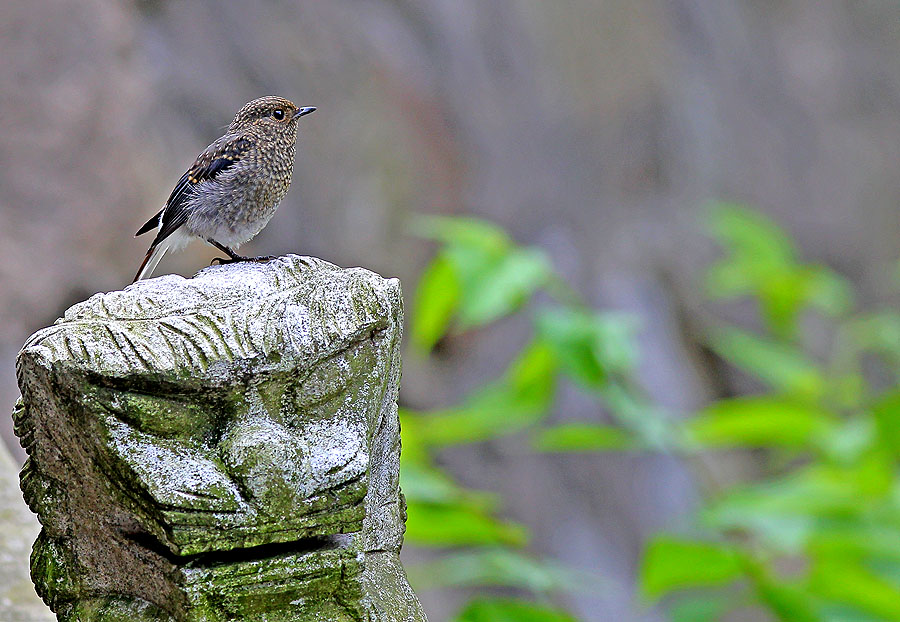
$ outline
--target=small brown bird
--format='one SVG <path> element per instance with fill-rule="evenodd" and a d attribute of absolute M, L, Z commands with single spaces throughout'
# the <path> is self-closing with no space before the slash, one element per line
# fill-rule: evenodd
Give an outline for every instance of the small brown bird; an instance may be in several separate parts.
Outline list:
<path fill-rule="evenodd" d="M 231 249 L 255 237 L 270 220 L 289 187 L 292 175 L 299 118 L 315 111 L 315 107 L 299 107 L 282 97 L 266 96 L 245 104 L 235 116 L 226 133 L 206 148 L 175 186 L 163 209 L 144 224 L 136 233 L 136 237 L 156 228 L 157 233 L 135 277 L 134 282 L 150 275 L 166 251 L 179 248 L 196 237 L 203 239 L 228 255 L 228 259 L 213 260 L 222 263 L 241 261 L 266 261 L 274 257 L 243 257 Z"/>

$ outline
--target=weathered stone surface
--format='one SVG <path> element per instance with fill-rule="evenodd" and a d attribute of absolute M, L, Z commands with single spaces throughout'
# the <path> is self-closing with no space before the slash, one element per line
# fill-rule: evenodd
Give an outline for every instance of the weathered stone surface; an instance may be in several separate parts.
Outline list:
<path fill-rule="evenodd" d="M 29 456 L 20 478 L 25 498 L 43 526 L 32 555 L 32 576 L 39 594 L 63 621 L 182 620 L 211 622 L 223 620 L 425 620 L 398 560 L 405 518 L 398 485 L 399 427 L 396 410 L 402 313 L 399 283 L 362 269 L 342 269 L 320 260 L 288 256 L 272 262 L 209 267 L 190 280 L 172 275 L 139 282 L 121 291 L 99 294 L 69 309 L 59 322 L 31 336 L 19 356 L 16 369 L 25 405 L 14 413 L 17 433 Z"/>

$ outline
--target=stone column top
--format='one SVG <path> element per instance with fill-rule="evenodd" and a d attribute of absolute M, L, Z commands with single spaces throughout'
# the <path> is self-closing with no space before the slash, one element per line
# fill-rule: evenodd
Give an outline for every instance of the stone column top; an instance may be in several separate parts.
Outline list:
<path fill-rule="evenodd" d="M 192 278 L 167 275 L 134 283 L 123 290 L 97 294 L 69 308 L 53 326 L 38 331 L 29 338 L 19 356 L 32 356 L 53 363 L 66 361 L 98 374 L 118 376 L 191 371 L 213 381 L 220 375 L 220 365 L 240 360 L 286 358 L 293 364 L 307 367 L 371 333 L 384 328 L 402 312 L 399 279 L 385 279 L 363 268 L 343 269 L 321 259 L 288 255 L 267 263 L 209 266 Z"/>
<path fill-rule="evenodd" d="M 422 621 L 425 617 L 398 561 L 406 514 L 399 488 L 400 437 L 397 413 L 402 325 L 400 282 L 360 268 L 343 269 L 318 259 L 290 255 L 265 263 L 242 263 L 208 267 L 192 278 L 170 275 L 137 282 L 120 291 L 97 294 L 67 310 L 61 320 L 31 336 L 18 356 L 17 373 L 23 398 L 13 414 L 17 433 L 29 457 L 20 477 L 25 499 L 43 525 L 30 563 L 38 594 L 67 622 L 121 621 L 224 622 L 228 620 L 321 620 Z"/>

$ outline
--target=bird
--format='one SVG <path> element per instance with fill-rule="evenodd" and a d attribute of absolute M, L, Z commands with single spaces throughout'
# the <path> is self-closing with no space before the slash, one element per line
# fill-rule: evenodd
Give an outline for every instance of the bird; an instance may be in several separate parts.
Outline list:
<path fill-rule="evenodd" d="M 249 102 L 239 110 L 223 135 L 208 146 L 178 181 L 163 208 L 136 232 L 135 238 L 156 229 L 156 234 L 135 276 L 133 283 L 150 276 L 165 253 L 182 247 L 194 238 L 200 238 L 226 254 L 228 258 L 215 258 L 213 263 L 272 260 L 273 256 L 245 257 L 237 254 L 233 249 L 257 235 L 269 221 L 289 188 L 293 171 L 299 119 L 315 111 L 316 107 L 299 107 L 287 99 L 275 96 L 265 96 Z"/>

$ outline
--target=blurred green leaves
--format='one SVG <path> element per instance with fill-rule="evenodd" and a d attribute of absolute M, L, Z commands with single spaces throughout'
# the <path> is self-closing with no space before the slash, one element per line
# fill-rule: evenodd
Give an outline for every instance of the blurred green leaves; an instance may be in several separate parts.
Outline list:
<path fill-rule="evenodd" d="M 786 581 L 772 575 L 765 565 L 756 560 L 752 553 L 744 551 L 741 547 L 726 543 L 679 539 L 666 536 L 659 536 L 648 543 L 640 578 L 640 586 L 645 598 L 656 599 L 674 592 L 691 589 L 720 587 L 727 590 L 731 597 L 696 597 L 681 600 L 673 612 L 673 620 L 697 621 L 716 620 L 743 600 L 749 603 L 754 600 L 763 605 L 779 620 L 786 622 L 814 622 L 821 619 L 816 612 L 816 605 L 802 587 L 793 581 Z M 735 597 L 742 591 L 746 592 L 745 600 Z M 712 606 L 701 606 L 705 602 Z"/>
<path fill-rule="evenodd" d="M 773 340 L 732 327 L 720 327 L 710 332 L 709 344 L 716 353 L 740 369 L 763 381 L 773 389 L 779 392 L 810 400 L 817 399 L 825 392 L 826 380 L 821 370 L 801 349 L 792 344 Z"/>
<path fill-rule="evenodd" d="M 426 589 L 437 587 L 459 587 L 481 585 L 524 589 L 536 593 L 546 593 L 578 590 L 598 592 L 602 589 L 599 577 L 581 573 L 518 551 L 502 548 L 484 548 L 450 553 L 434 561 L 415 567 L 411 570 L 412 581 Z"/>
<path fill-rule="evenodd" d="M 574 617 L 562 610 L 526 601 L 510 599 L 492 598 L 480 598 L 470 602 L 455 619 L 456 622 L 577 622 Z"/>
<path fill-rule="evenodd" d="M 400 481 L 409 503 L 408 540 L 443 551 L 435 560 L 409 572 L 421 587 L 497 587 L 522 591 L 534 600 L 477 597 L 455 618 L 460 621 L 573 621 L 567 612 L 543 604 L 549 595 L 586 585 L 579 574 L 527 552 L 528 528 L 503 518 L 502 498 L 461 486 L 437 464 L 444 448 L 478 442 L 498 441 L 545 453 L 578 453 L 600 451 L 661 452 L 683 456 L 713 487 L 706 491 L 691 526 L 696 538 L 660 534 L 648 542 L 640 569 L 639 592 L 650 602 L 662 600 L 674 622 L 712 622 L 736 608 L 763 610 L 768 618 L 787 622 L 900 620 L 900 313 L 890 310 L 856 311 L 852 284 L 824 266 L 804 262 L 789 235 L 769 218 L 742 206 L 718 202 L 707 211 L 709 229 L 724 251 L 705 276 L 706 292 L 715 300 L 747 299 L 756 305 L 761 321 L 757 330 L 706 320 L 703 343 L 735 371 L 759 381 L 756 394 L 718 399 L 683 421 L 655 405 L 633 378 L 638 360 L 634 317 L 589 308 L 571 291 L 539 249 L 519 246 L 494 224 L 466 218 L 429 218 L 417 222 L 417 232 L 439 244 L 415 294 L 411 342 L 421 352 L 429 352 L 439 341 L 525 310 L 532 317 L 531 334 L 506 370 L 452 406 L 401 413 L 404 449 Z M 597 420 L 548 423 L 558 391 L 565 382 L 597 404 Z M 718 461 L 729 452 L 752 452 L 754 468 L 742 478 L 720 477 Z M 815 315 L 814 342 L 806 326 Z"/>
<path fill-rule="evenodd" d="M 421 236 L 441 242 L 443 246 L 423 274 L 416 292 L 411 331 L 413 343 L 424 351 L 430 350 L 452 325 L 459 332 L 482 326 L 514 311 L 524 304 L 535 291 L 547 282 L 551 272 L 546 256 L 538 249 L 518 247 L 500 228 L 486 222 L 470 218 L 423 217 L 416 222 L 414 229 Z"/>
<path fill-rule="evenodd" d="M 648 543 L 640 575 L 640 588 L 646 598 L 656 599 L 674 590 L 684 588 L 727 584 L 741 577 L 743 573 L 741 555 L 736 548 L 725 544 L 685 540 L 666 536 L 660 536 Z"/>
<path fill-rule="evenodd" d="M 547 427 L 537 432 L 534 437 L 533 444 L 537 450 L 549 452 L 570 452 L 593 451 L 624 450 L 639 447 L 633 435 L 619 427 L 599 424 L 586 424 L 576 423 Z"/>
<path fill-rule="evenodd" d="M 852 304 L 851 289 L 846 281 L 823 267 L 798 263 L 795 246 L 787 234 L 763 214 L 734 204 L 716 203 L 709 208 L 709 228 L 712 234 L 726 250 L 725 256 L 710 267 L 706 280 L 707 292 L 713 298 L 728 299 L 743 296 L 750 296 L 756 299 L 767 327 L 777 336 L 786 338 L 795 335 L 799 312 L 808 306 L 834 317 L 845 312 Z"/>
<path fill-rule="evenodd" d="M 528 542 L 528 529 L 499 517 L 502 508 L 494 496 L 460 487 L 437 463 L 437 454 L 444 448 L 514 436 L 531 436 L 529 445 L 545 451 L 577 451 L 636 446 L 646 425 L 637 423 L 645 409 L 639 397 L 631 395 L 626 383 L 638 357 L 633 343 L 634 319 L 620 314 L 598 312 L 584 306 L 551 267 L 543 251 L 517 245 L 499 228 L 487 222 L 466 218 L 429 218 L 416 221 L 415 231 L 439 245 L 416 290 L 411 325 L 412 344 L 421 352 L 429 352 L 441 339 L 487 325 L 526 307 L 540 291 L 549 302 L 533 312 L 533 334 L 505 371 L 452 406 L 424 411 L 400 410 L 404 448 L 400 482 L 408 502 L 407 541 L 447 550 L 435 561 L 409 571 L 413 581 L 421 588 L 444 586 L 464 587 L 499 586 L 524 590 L 536 595 L 585 587 L 583 576 L 520 550 Z M 627 425 L 619 427 L 577 423 L 549 428 L 543 421 L 551 411 L 561 378 L 607 403 L 612 414 Z M 458 620 L 574 620 L 568 613 L 524 600 L 477 599 L 464 609 Z M 598 589 L 595 579 L 585 589 Z"/>
<path fill-rule="evenodd" d="M 828 431 L 831 418 L 827 412 L 814 407 L 784 399 L 764 397 L 722 400 L 713 404 L 696 415 L 687 425 L 688 438 L 704 447 L 785 447 L 808 448 Z"/>
<path fill-rule="evenodd" d="M 527 542 L 529 532 L 522 526 L 511 522 L 498 520 L 489 512 L 473 506 L 453 503 L 421 503 L 410 500 L 407 505 L 408 515 L 406 537 L 420 545 L 452 547 L 456 546 L 505 544 L 515 546 L 521 546 Z"/>
<path fill-rule="evenodd" d="M 631 372 L 637 358 L 633 340 L 635 325 L 633 318 L 620 314 L 603 314 L 580 308 L 549 308 L 538 311 L 535 322 L 537 335 L 544 341 L 554 354 L 569 378 L 584 388 L 596 389 L 602 386 L 610 374 Z"/>
<path fill-rule="evenodd" d="M 711 329 L 708 342 L 713 351 L 738 369 L 764 382 L 767 394 L 716 401 L 683 426 L 688 450 L 761 449 L 764 467 L 754 481 L 733 484 L 708 499 L 698 514 L 701 526 L 727 543 L 712 567 L 728 570 L 728 553 L 743 558 L 743 578 L 735 574 L 727 587 L 781 620 L 900 620 L 900 471 L 897 459 L 900 436 L 900 391 L 896 387 L 881 393 L 868 383 L 882 376 L 865 373 L 864 356 L 877 355 L 894 383 L 900 380 L 900 320 L 894 312 L 855 313 L 850 283 L 825 268 L 802 263 L 790 238 L 768 219 L 743 207 L 715 205 L 710 220 L 712 232 L 724 249 L 724 257 L 710 268 L 706 288 L 716 298 L 748 297 L 758 303 L 764 331 L 752 332 L 725 325 Z M 662 572 L 679 559 L 687 560 L 688 552 L 654 544 L 648 550 L 645 562 L 645 590 L 652 595 L 710 585 L 700 577 L 683 578 Z M 803 318 L 811 311 L 823 316 L 826 350 L 812 348 L 803 333 Z"/>
<path fill-rule="evenodd" d="M 707 594 L 685 595 L 675 600 L 669 608 L 670 621 L 675 622 L 717 622 L 722 619 L 725 614 L 734 607 L 733 599 L 725 595 Z"/>
<path fill-rule="evenodd" d="M 900 620 L 900 585 L 879 575 L 863 565 L 843 558 L 827 560 L 820 560 L 814 565 L 810 580 L 810 591 L 826 600 L 842 604 L 885 620 Z"/>
<path fill-rule="evenodd" d="M 460 303 L 461 289 L 457 272 L 447 255 L 436 256 L 423 273 L 415 297 L 411 338 L 413 343 L 423 350 L 430 350 L 447 329 Z"/>
<path fill-rule="evenodd" d="M 523 350 L 501 378 L 488 384 L 471 395 L 461 404 L 455 407 L 432 411 L 427 414 L 418 414 L 405 410 L 401 414 L 402 427 L 416 437 L 416 441 L 429 446 L 444 446 L 489 440 L 514 433 L 534 423 L 546 414 L 555 392 L 556 362 L 551 351 L 541 342 L 534 342 Z"/>

